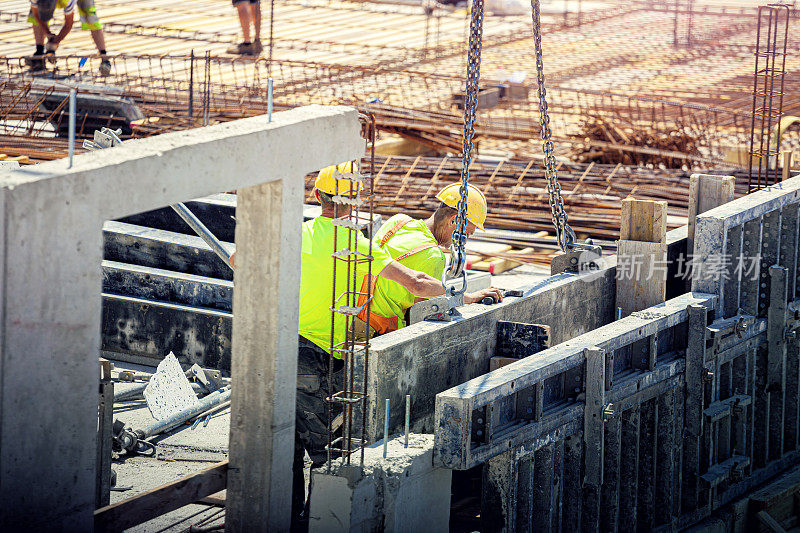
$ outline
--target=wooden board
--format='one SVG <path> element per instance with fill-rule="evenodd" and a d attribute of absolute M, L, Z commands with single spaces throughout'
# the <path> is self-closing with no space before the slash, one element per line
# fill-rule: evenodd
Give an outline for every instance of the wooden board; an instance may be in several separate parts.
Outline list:
<path fill-rule="evenodd" d="M 622 308 L 622 316 L 624 317 L 635 311 L 642 310 L 665 301 L 666 295 L 667 265 L 667 247 L 666 243 L 660 243 L 620 240 L 618 244 L 617 276 L 616 291 L 616 308 Z"/>
<path fill-rule="evenodd" d="M 94 514 L 94 523 L 95 531 L 104 531 L 115 532 L 127 529 L 192 503 L 226 488 L 228 464 L 227 460 L 211 466 L 197 473 L 189 475 L 133 497 L 96 510 Z"/>
<path fill-rule="evenodd" d="M 688 208 L 688 233 L 687 250 L 692 254 L 697 215 L 707 211 L 734 199 L 735 177 L 703 174 L 691 174 L 690 179 L 690 192 Z"/>
<path fill-rule="evenodd" d="M 665 243 L 667 216 L 667 201 L 638 200 L 628 197 L 622 201 L 620 238 L 624 240 Z"/>

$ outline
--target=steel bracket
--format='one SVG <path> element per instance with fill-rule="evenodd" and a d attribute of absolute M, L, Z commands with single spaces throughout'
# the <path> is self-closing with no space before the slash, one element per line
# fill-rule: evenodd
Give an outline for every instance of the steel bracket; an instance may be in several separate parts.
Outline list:
<path fill-rule="evenodd" d="M 440 321 L 449 322 L 459 314 L 456 308 L 464 305 L 464 293 L 450 296 L 445 295 L 433 298 L 414 304 L 409 311 L 409 324 L 414 324 L 426 320 Z"/>
<path fill-rule="evenodd" d="M 589 274 L 601 268 L 598 260 L 602 257 L 602 247 L 593 245 L 584 245 L 586 246 L 553 257 L 551 261 L 551 275 L 567 272 L 582 274 Z"/>

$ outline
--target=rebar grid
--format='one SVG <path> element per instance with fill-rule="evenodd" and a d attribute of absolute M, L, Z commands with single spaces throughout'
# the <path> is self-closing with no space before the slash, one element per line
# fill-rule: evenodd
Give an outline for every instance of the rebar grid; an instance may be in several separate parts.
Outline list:
<path fill-rule="evenodd" d="M 780 148 L 776 133 L 774 147 L 771 139 L 773 127 L 778 128 L 783 113 L 784 89 L 790 10 L 789 5 L 779 4 L 770 4 L 759 7 L 756 39 L 755 62 L 753 81 L 753 97 L 748 167 L 748 184 L 750 191 L 755 191 L 779 181 L 779 169 L 777 158 Z"/>
<path fill-rule="evenodd" d="M 620 216 L 620 200 L 631 196 L 641 199 L 669 200 L 668 227 L 672 229 L 685 224 L 689 200 L 689 175 L 687 171 L 613 165 L 563 163 L 559 168 L 559 178 L 566 208 L 570 211 L 570 222 L 578 235 L 610 240 L 619 238 Z M 486 196 L 488 204 L 487 225 L 494 228 L 530 231 L 552 231 L 547 202 L 544 174 L 539 161 L 532 159 L 514 159 L 501 161 L 474 161 L 471 166 L 471 182 Z M 447 185 L 458 182 L 462 164 L 458 157 L 433 157 L 377 156 L 375 160 L 374 197 L 374 212 L 388 216 L 401 211 L 415 217 L 426 217 L 439 205 L 434 195 Z M 740 196 L 747 193 L 745 173 L 735 173 L 737 177 L 736 195 Z M 313 195 L 314 175 L 306 178 L 306 203 L 315 203 Z"/>

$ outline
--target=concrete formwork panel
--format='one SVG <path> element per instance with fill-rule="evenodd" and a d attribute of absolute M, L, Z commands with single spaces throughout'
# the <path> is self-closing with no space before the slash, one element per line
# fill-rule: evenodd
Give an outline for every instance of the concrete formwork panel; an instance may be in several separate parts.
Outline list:
<path fill-rule="evenodd" d="M 241 189 L 267 182 L 281 182 L 272 198 L 257 204 L 262 209 L 279 204 L 264 221 L 263 236 L 276 252 L 295 249 L 287 240 L 299 237 L 299 226 L 283 226 L 279 233 L 265 228 L 282 220 L 300 221 L 302 214 L 302 177 L 318 168 L 362 155 L 363 147 L 356 112 L 350 108 L 311 106 L 273 115 L 272 124 L 264 116 L 128 142 L 118 147 L 77 156 L 71 169 L 65 159 L 4 173 L 0 178 L 0 296 L 0 498 L 3 502 L 0 530 L 60 528 L 69 531 L 92 531 L 94 499 L 98 372 L 97 359 L 100 347 L 102 228 L 105 221 L 225 190 Z M 296 328 L 282 323 L 273 311 L 262 316 L 253 313 L 242 315 L 240 328 L 255 320 L 277 335 L 277 326 L 285 327 L 274 352 L 236 339 L 234 324 L 234 361 L 262 360 L 263 364 L 249 367 L 269 380 L 293 375 L 296 362 Z M 275 309 L 275 297 L 284 297 L 289 316 L 297 316 L 297 279 L 285 273 L 294 266 L 299 271 L 299 256 L 289 255 L 279 266 L 259 270 L 262 274 L 277 271 L 291 286 L 272 294 L 246 283 L 237 284 L 236 298 L 256 300 L 249 308 Z M 279 423 L 283 435 L 293 422 L 276 412 L 256 413 L 242 429 Z M 291 447 L 270 446 L 252 461 L 291 464 Z M 288 495 L 272 493 L 271 511 L 285 500 L 275 524 L 288 517 Z M 275 361 L 285 366 L 278 373 Z"/>
<path fill-rule="evenodd" d="M 413 431 L 420 433 L 434 432 L 435 395 L 466 381 L 486 374 L 489 370 L 489 359 L 495 355 L 498 320 L 542 324 L 550 327 L 550 346 L 558 344 L 611 322 L 615 318 L 616 256 L 606 256 L 602 262 L 602 268 L 588 277 L 567 273 L 552 276 L 525 290 L 523 298 L 509 298 L 500 304 L 489 306 L 473 305 L 460 308 L 460 316 L 451 322 L 422 322 L 374 339 L 370 349 L 367 413 L 367 438 L 370 443 L 382 437 L 385 399 L 390 399 L 390 432 L 403 431 L 405 395 L 412 394 L 411 418 Z M 686 231 L 684 227 L 669 232 L 666 238 L 671 268 L 677 265 L 676 256 L 685 252 Z M 683 280 L 676 280 L 671 270 L 667 287 L 667 298 L 685 293 Z"/>

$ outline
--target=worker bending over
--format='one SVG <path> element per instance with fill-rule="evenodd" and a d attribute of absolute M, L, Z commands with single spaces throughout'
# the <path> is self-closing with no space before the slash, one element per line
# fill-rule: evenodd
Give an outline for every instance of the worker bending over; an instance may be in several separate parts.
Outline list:
<path fill-rule="evenodd" d="M 99 52 L 101 60 L 99 71 L 101 76 L 108 76 L 111 71 L 111 63 L 107 56 L 102 26 L 97 15 L 93 0 L 30 0 L 31 7 L 27 21 L 33 25 L 36 48 L 29 61 L 32 71 L 41 71 L 45 68 L 44 59 L 54 59 L 56 49 L 72 29 L 74 18 L 74 10 L 77 4 L 82 30 L 90 30 L 92 38 Z M 50 30 L 49 25 L 52 19 L 56 8 L 63 9 L 65 20 L 61 29 L 57 35 Z M 45 38 L 48 42 L 45 47 Z"/>
<path fill-rule="evenodd" d="M 410 269 L 426 273 L 437 280 L 441 279 L 446 263 L 445 255 L 441 248 L 451 246 L 453 232 L 456 227 L 457 204 L 460 198 L 460 184 L 451 184 L 435 195 L 440 204 L 433 214 L 424 220 L 416 220 L 405 214 L 394 215 L 383 225 L 374 238 L 373 249 L 386 253 L 400 264 Z M 406 311 L 422 298 L 388 277 L 376 277 L 373 281 L 373 299 L 371 308 L 370 325 L 373 334 L 383 334 L 406 326 Z M 487 203 L 485 197 L 476 187 L 469 185 L 467 199 L 467 235 L 471 236 L 477 228 L 483 229 L 487 213 Z M 465 295 L 465 303 L 472 303 L 490 295 L 497 301 L 503 300 L 500 291 L 494 288 L 490 288 L 473 295 Z"/>
<path fill-rule="evenodd" d="M 316 180 L 314 193 L 322 208 L 322 215 L 303 224 L 302 237 L 298 367 L 292 516 L 295 530 L 302 530 L 308 521 L 303 470 L 304 451 L 308 453 L 315 468 L 326 462 L 328 406 L 325 398 L 342 388 L 343 361 L 338 353 L 333 354 L 333 383 L 329 383 L 328 371 L 332 341 L 335 346 L 345 341 L 346 317 L 338 312 L 333 315 L 333 340 L 331 336 L 331 309 L 332 295 L 335 203 L 332 198 L 336 193 L 337 175 L 359 171 L 353 163 L 344 163 L 321 170 Z M 371 267 L 373 275 L 391 282 L 414 297 L 431 298 L 445 294 L 440 279 L 421 271 L 410 268 L 392 258 L 385 249 L 373 246 Z M 341 191 L 360 190 L 364 184 L 339 176 L 339 195 L 348 195 Z M 364 254 L 369 254 L 369 240 L 359 232 L 354 232 L 356 243 L 350 247 Z M 336 291 L 342 293 L 347 285 L 347 268 L 336 268 Z M 497 289 L 488 289 L 478 293 L 466 295 L 465 302 L 480 301 L 484 296 L 493 295 L 500 299 Z M 348 241 L 347 229 L 340 229 L 337 243 L 341 249 Z M 350 207 L 340 203 L 338 217 L 348 215 Z M 363 273 L 359 272 L 360 281 L 366 278 L 367 270 L 363 264 Z M 333 417 L 339 414 L 338 404 L 333 403 Z"/>

